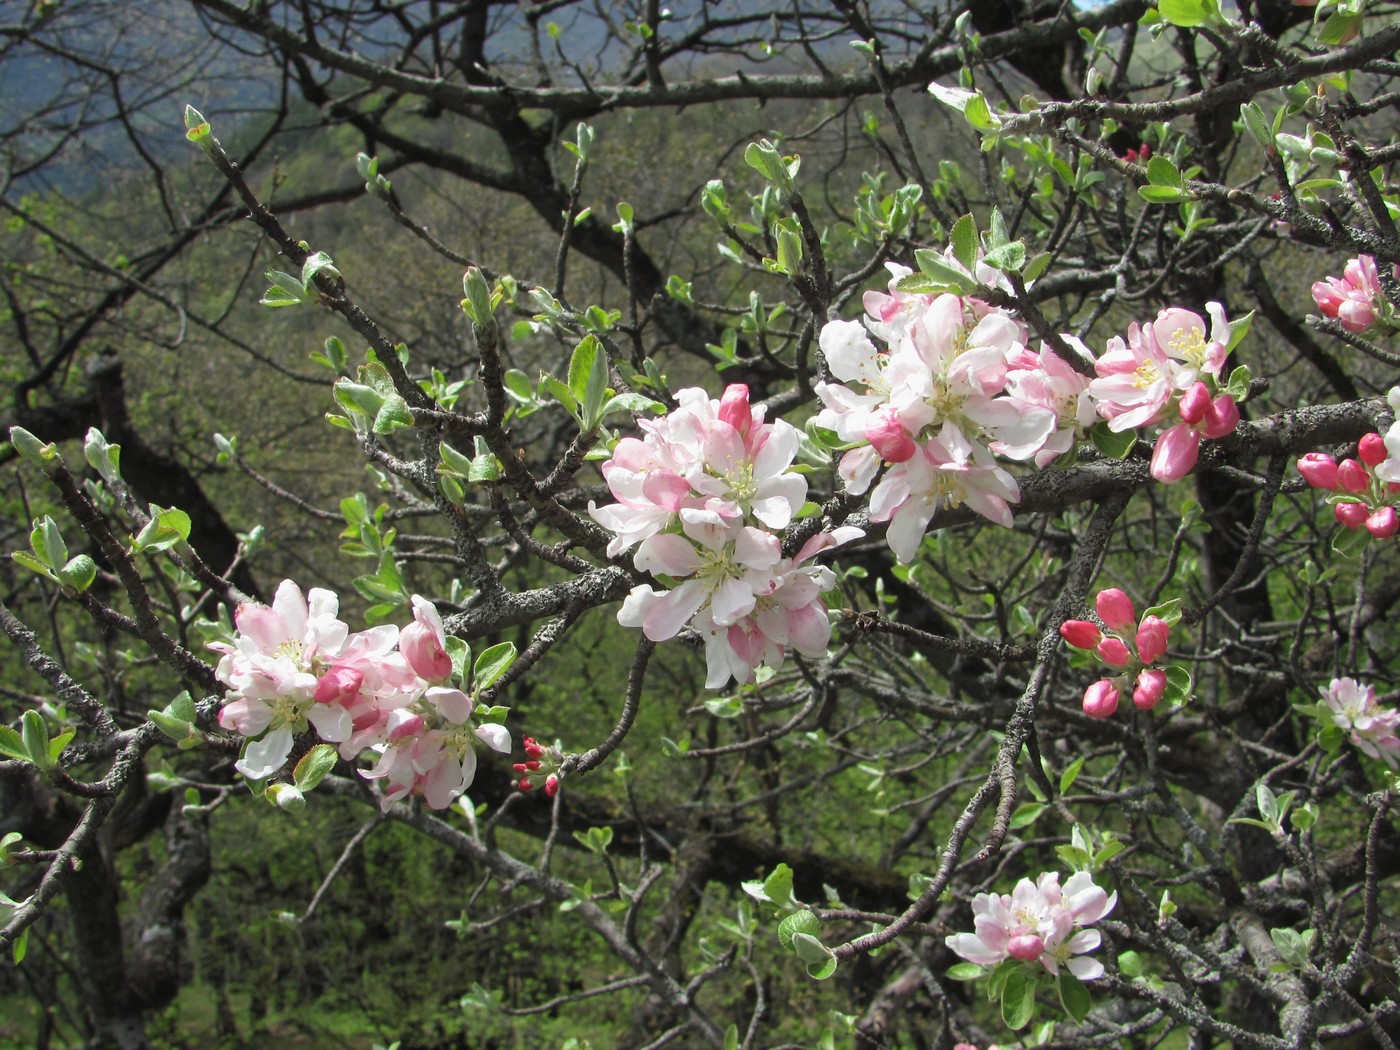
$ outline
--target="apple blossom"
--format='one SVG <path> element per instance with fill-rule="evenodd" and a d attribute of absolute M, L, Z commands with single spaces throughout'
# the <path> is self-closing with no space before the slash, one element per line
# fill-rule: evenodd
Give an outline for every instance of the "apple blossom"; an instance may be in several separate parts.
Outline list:
<path fill-rule="evenodd" d="M 1120 697 L 1120 689 L 1113 679 L 1101 679 L 1088 687 L 1083 697 L 1082 706 L 1085 713 L 1094 718 L 1109 718 L 1116 712 Z"/>
<path fill-rule="evenodd" d="M 1368 532 L 1376 538 L 1387 538 L 1394 535 L 1400 527 L 1400 517 L 1393 506 L 1386 506 L 1377 510 L 1366 518 L 1364 525 Z"/>
<path fill-rule="evenodd" d="M 959 956 L 977 965 L 994 966 L 1010 958 L 1039 963 L 1049 973 L 1057 976 L 1062 965 L 1081 982 L 1097 979 L 1105 972 L 1100 962 L 1082 956 L 1101 945 L 1100 932 L 1086 928 L 1112 911 L 1118 897 L 1097 886 L 1088 872 L 1076 872 L 1060 887 L 1058 872 L 1042 873 L 1034 883 L 1028 877 L 1019 881 L 1010 894 L 980 893 L 973 898 L 974 932 L 949 935 L 944 943 Z"/>
<path fill-rule="evenodd" d="M 1367 331 L 1376 322 L 1379 304 L 1383 301 L 1375 259 L 1368 254 L 1348 260 L 1342 278 L 1329 277 L 1312 285 L 1311 292 L 1315 302 L 1325 316 L 1336 319 L 1347 331 L 1358 334 Z"/>
<path fill-rule="evenodd" d="M 1148 615 L 1140 622 L 1136 635 L 1136 644 L 1139 660 L 1146 665 L 1151 665 L 1161 658 L 1165 653 L 1171 626 L 1164 620 L 1154 615 Z"/>
<path fill-rule="evenodd" d="M 1358 529 L 1364 526 L 1371 513 L 1367 505 L 1363 503 L 1353 502 L 1344 502 L 1335 504 L 1334 513 L 1336 520 L 1348 529 Z"/>
<path fill-rule="evenodd" d="M 1348 676 L 1332 680 L 1321 692 L 1323 702 L 1336 726 L 1349 731 L 1349 740 L 1368 757 L 1378 758 L 1394 769 L 1400 759 L 1400 739 L 1395 731 L 1400 727 L 1400 711 L 1380 707 L 1376 702 L 1374 686 L 1361 684 Z"/>

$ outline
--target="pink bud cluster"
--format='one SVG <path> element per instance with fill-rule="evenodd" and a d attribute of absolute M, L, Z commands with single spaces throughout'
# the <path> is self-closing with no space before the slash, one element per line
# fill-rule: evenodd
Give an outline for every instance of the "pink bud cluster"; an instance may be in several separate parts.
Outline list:
<path fill-rule="evenodd" d="M 1085 928 L 1106 916 L 1116 905 L 1116 893 L 1109 894 L 1095 884 L 1089 872 L 1076 872 L 1061 886 L 1056 871 L 1041 874 L 1034 883 L 1027 878 L 1020 881 L 1010 894 L 979 893 L 973 900 L 974 932 L 949 935 L 944 943 L 959 956 L 978 965 L 995 966 L 1010 958 L 1040 965 L 1051 974 L 1058 975 L 1061 965 L 1080 981 L 1095 980 L 1105 973 L 1102 963 L 1084 956 L 1102 943 L 1099 931 Z"/>
<path fill-rule="evenodd" d="M 1016 479 L 997 463 L 997 457 L 1046 467 L 1067 451 L 1100 419 L 1113 433 L 1159 425 L 1165 427 L 1153 455 L 1152 475 L 1162 482 L 1177 482 L 1195 466 L 1202 438 L 1219 438 L 1234 430 L 1240 418 L 1233 396 L 1224 392 L 1219 378 L 1233 337 L 1220 304 L 1207 304 L 1211 324 L 1187 309 L 1169 308 L 1147 325 L 1130 325 L 1127 337 L 1110 340 L 1092 379 L 1080 374 L 1048 344 L 1032 351 L 1025 327 L 1009 311 L 971 296 L 903 291 L 921 279 L 906 267 L 890 263 L 889 292 L 866 292 L 863 321 L 831 320 L 818 339 L 833 380 L 814 386 L 824 406 L 814 422 L 849 447 L 837 468 L 847 491 L 860 496 L 870 489 L 870 520 L 889 523 L 886 542 L 902 561 L 911 561 L 930 520 L 939 508 L 963 505 L 992 521 L 1008 527 L 1020 495 Z M 979 263 L 972 277 L 985 285 L 1004 287 L 1005 276 Z M 1094 356 L 1081 341 L 1065 334 L 1061 341 L 1086 362 Z M 941 262 L 967 273 L 950 246 Z"/>
<path fill-rule="evenodd" d="M 349 761 L 366 752 L 376 763 L 361 776 L 385 781 L 382 808 L 407 795 L 421 795 L 431 808 L 444 808 L 467 789 L 475 774 L 478 746 L 508 753 L 511 746 L 508 730 L 498 724 L 475 720 L 475 700 L 450 684 L 453 668 L 440 615 L 424 598 L 413 596 L 414 621 L 401 629 L 387 624 L 352 634 L 338 616 L 338 597 L 331 591 L 314 587 L 306 596 L 293 581 L 280 584 L 270 607 L 248 602 L 235 611 L 235 643 L 210 643 L 210 648 L 222 654 L 215 674 L 228 688 L 219 724 L 250 738 L 236 767 L 249 780 L 265 780 L 278 772 L 289 758 L 295 736 L 310 727 Z"/>
<path fill-rule="evenodd" d="M 588 508 L 593 518 L 615 535 L 607 550 L 614 558 L 635 545 L 634 567 L 671 586 L 638 585 L 628 595 L 617 618 L 623 626 L 639 627 L 652 642 L 673 638 L 687 624 L 705 640 L 708 688 L 721 688 L 731 679 L 749 682 L 760 665 L 778 669 L 790 649 L 811 657 L 825 654 L 832 630 L 821 595 L 836 583 L 833 570 L 807 562 L 820 552 L 864 536 L 860 528 L 842 527 L 813 536 L 792 558 L 784 558 L 778 534 L 795 519 L 806 498 L 807 480 L 792 468 L 799 446 L 799 433 L 786 421 L 764 422 L 764 408 L 750 406 L 747 386 L 734 384 L 716 401 L 696 387 L 678 391 L 679 408 L 659 420 L 638 420 L 643 438 L 622 437 L 601 470 L 616 503 Z"/>
<path fill-rule="evenodd" d="M 1327 500 L 1333 504 L 1336 520 L 1349 530 L 1364 529 L 1376 538 L 1388 538 L 1400 531 L 1400 516 L 1396 506 L 1400 501 L 1400 421 L 1391 425 L 1384 437 L 1376 432 L 1366 434 L 1359 441 L 1356 456 L 1337 461 L 1333 456 L 1323 453 L 1308 453 L 1298 459 L 1297 468 L 1310 486 L 1332 493 Z M 1400 415 L 1400 387 L 1394 387 L 1387 396 L 1392 411 Z"/>
<path fill-rule="evenodd" d="M 1116 712 L 1122 692 L 1135 680 L 1131 695 L 1135 705 L 1142 710 L 1152 710 L 1163 697 L 1168 683 L 1167 670 L 1154 666 L 1165 656 L 1171 627 L 1167 621 L 1155 615 L 1145 615 L 1139 623 L 1131 599 L 1120 589 L 1105 589 L 1096 596 L 1096 611 L 1106 630 L 1088 620 L 1067 620 L 1060 626 L 1060 635 L 1074 648 L 1093 652 L 1103 664 L 1122 673 L 1101 679 L 1088 687 L 1083 698 L 1084 712 L 1094 718 L 1108 718 Z"/>
<path fill-rule="evenodd" d="M 1380 283 L 1375 259 L 1367 254 L 1348 260 L 1341 278 L 1330 276 L 1313 284 L 1311 290 L 1315 303 L 1326 317 L 1335 319 L 1349 332 L 1360 334 L 1370 330 L 1386 312 L 1386 301 Z"/>
<path fill-rule="evenodd" d="M 523 745 L 526 761 L 514 764 L 512 768 L 520 777 L 516 786 L 521 792 L 529 792 L 542 785 L 546 795 L 552 797 L 557 794 L 561 781 L 559 770 L 564 756 L 557 747 L 540 745 L 533 737 L 523 737 Z"/>

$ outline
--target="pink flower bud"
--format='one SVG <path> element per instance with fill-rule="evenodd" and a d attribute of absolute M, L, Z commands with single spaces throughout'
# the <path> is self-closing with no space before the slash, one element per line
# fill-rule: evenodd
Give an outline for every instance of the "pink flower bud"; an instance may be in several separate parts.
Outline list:
<path fill-rule="evenodd" d="M 431 627 L 415 620 L 401 629 L 399 637 L 399 651 L 415 673 L 428 682 L 438 683 L 447 680 L 452 672 L 452 662 Z"/>
<path fill-rule="evenodd" d="M 530 779 L 527 777 L 522 777 L 517 784 L 518 789 L 523 792 L 528 792 L 532 790 L 534 786 Z"/>
<path fill-rule="evenodd" d="M 1122 668 L 1128 665 L 1131 655 L 1125 643 L 1115 636 L 1105 636 L 1095 650 L 1102 661 L 1110 666 Z"/>
<path fill-rule="evenodd" d="M 1219 396 L 1208 405 L 1205 412 L 1204 437 L 1211 439 L 1217 439 L 1235 431 L 1240 421 L 1240 413 L 1233 397 L 1227 394 Z"/>
<path fill-rule="evenodd" d="M 1102 633 L 1098 627 L 1091 622 L 1082 620 L 1067 620 L 1060 626 L 1060 633 L 1067 643 L 1076 648 L 1088 650 L 1097 646 L 1103 637 Z"/>
<path fill-rule="evenodd" d="M 1149 615 L 1145 617 L 1139 626 L 1136 639 L 1139 660 L 1146 665 L 1152 665 L 1165 654 L 1171 626 L 1164 620 L 1156 616 Z"/>
<path fill-rule="evenodd" d="M 1373 467 L 1377 466 L 1387 458 L 1387 452 L 1384 440 L 1380 434 L 1372 432 L 1363 436 L 1358 445 L 1358 458 L 1367 465 Z"/>
<path fill-rule="evenodd" d="M 1145 142 L 1140 144 L 1139 151 L 1139 155 L 1142 162 L 1145 163 L 1152 157 L 1152 150 L 1149 144 Z"/>
<path fill-rule="evenodd" d="M 544 786 L 546 795 L 552 797 L 557 794 L 559 787 L 559 777 L 555 774 L 549 774 L 546 778 Z"/>
<path fill-rule="evenodd" d="M 1369 507 L 1364 503 L 1347 502 L 1335 504 L 1334 513 L 1337 521 L 1347 528 L 1353 530 L 1361 527 L 1365 524 L 1371 513 Z"/>
<path fill-rule="evenodd" d="M 1142 710 L 1151 710 L 1163 697 L 1168 677 L 1163 669 L 1146 669 L 1139 675 L 1133 695 L 1133 703 Z"/>
<path fill-rule="evenodd" d="M 363 682 L 363 673 L 348 667 L 333 667 L 318 679 L 314 696 L 316 702 L 322 704 L 338 703 L 344 705 L 353 700 L 359 692 Z"/>
<path fill-rule="evenodd" d="M 749 390 L 745 384 L 730 384 L 724 389 L 717 414 L 720 420 L 729 424 L 742 435 L 747 436 L 752 424 L 752 417 L 749 401 Z"/>
<path fill-rule="evenodd" d="M 1338 478 L 1340 490 L 1356 494 L 1366 491 L 1369 486 L 1370 480 L 1370 474 L 1361 463 L 1355 459 L 1348 458 L 1340 463 L 1338 467 Z"/>
<path fill-rule="evenodd" d="M 892 411 L 886 410 L 876 415 L 866 429 L 865 437 L 885 461 L 893 463 L 904 462 L 912 458 L 916 450 L 915 443 Z"/>
<path fill-rule="evenodd" d="M 1376 538 L 1387 538 L 1394 535 L 1400 527 L 1400 518 L 1393 507 L 1388 506 L 1378 509 L 1365 520 L 1365 528 Z"/>
<path fill-rule="evenodd" d="M 1338 483 L 1338 466 L 1334 458 L 1326 453 L 1307 453 L 1299 459 L 1297 465 L 1299 472 L 1311 487 L 1327 490 L 1335 490 Z"/>
<path fill-rule="evenodd" d="M 1189 424 L 1196 424 L 1202 420 L 1211 401 L 1209 389 L 1204 382 L 1196 382 L 1182 394 L 1178 408 L 1181 419 Z"/>
<path fill-rule="evenodd" d="M 1092 718 L 1106 718 L 1115 714 L 1119 701 L 1119 690 L 1112 680 L 1102 679 L 1090 685 L 1083 696 L 1083 711 Z"/>
<path fill-rule="evenodd" d="M 1128 629 L 1135 625 L 1137 617 L 1133 603 L 1129 596 L 1118 588 L 1109 588 L 1099 592 L 1095 599 L 1096 610 L 1100 618 L 1110 630 L 1119 631 Z"/>
<path fill-rule="evenodd" d="M 1033 961 L 1039 958 L 1044 948 L 1043 939 L 1033 934 L 1021 934 L 1010 938 L 1007 947 L 1008 953 L 1014 958 L 1024 961 Z"/>

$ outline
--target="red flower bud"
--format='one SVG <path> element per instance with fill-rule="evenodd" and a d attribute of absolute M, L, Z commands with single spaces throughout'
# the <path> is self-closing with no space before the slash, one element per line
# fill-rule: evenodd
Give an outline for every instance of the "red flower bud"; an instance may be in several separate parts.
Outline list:
<path fill-rule="evenodd" d="M 1335 518 L 1345 527 L 1353 530 L 1363 526 L 1370 516 L 1370 510 L 1367 504 L 1350 502 L 1336 504 L 1334 510 Z"/>
<path fill-rule="evenodd" d="M 1377 466 L 1387 458 L 1387 451 L 1384 440 L 1380 434 L 1372 432 L 1363 436 L 1358 445 L 1358 456 L 1362 462 L 1371 467 Z"/>
<path fill-rule="evenodd" d="M 1079 649 L 1092 649 L 1098 645 L 1103 636 L 1097 625 L 1085 620 L 1067 620 L 1060 627 L 1060 635 L 1072 646 Z"/>
<path fill-rule="evenodd" d="M 1139 658 L 1144 665 L 1152 665 L 1165 654 L 1171 625 L 1157 616 L 1146 616 L 1139 626 L 1136 638 L 1136 644 Z"/>
<path fill-rule="evenodd" d="M 1341 490 L 1355 494 L 1362 493 L 1368 489 L 1370 481 L 1370 474 L 1358 460 L 1349 458 L 1340 463 L 1338 469 L 1338 479 Z"/>
<path fill-rule="evenodd" d="M 1136 613 L 1131 599 L 1121 590 L 1114 588 L 1099 591 L 1095 602 L 1098 615 L 1111 631 L 1121 631 L 1132 627 L 1136 621 Z"/>
<path fill-rule="evenodd" d="M 559 787 L 559 777 L 555 774 L 549 774 L 545 781 L 545 789 L 546 795 L 552 797 L 557 794 Z"/>
<path fill-rule="evenodd" d="M 1108 665 L 1119 668 L 1127 666 L 1132 657 L 1125 643 L 1115 636 L 1105 636 L 1097 647 L 1096 651 L 1100 658 Z"/>
<path fill-rule="evenodd" d="M 534 786 L 528 777 L 524 777 L 519 781 L 517 786 L 520 791 L 524 792 L 528 792 L 532 790 Z"/>
<path fill-rule="evenodd" d="M 1142 710 L 1151 710 L 1163 697 L 1167 681 L 1166 671 L 1159 669 L 1149 669 L 1143 671 L 1138 677 L 1136 687 L 1133 694 L 1133 703 Z"/>
<path fill-rule="evenodd" d="M 1375 538 L 1386 538 L 1395 535 L 1400 526 L 1400 518 L 1393 507 L 1385 506 L 1372 514 L 1365 520 L 1365 527 Z"/>
<path fill-rule="evenodd" d="M 1311 487 L 1327 490 L 1335 490 L 1338 483 L 1338 466 L 1333 456 L 1314 452 L 1300 457 L 1297 464 L 1299 472 Z"/>
<path fill-rule="evenodd" d="M 1119 691 L 1114 682 L 1108 679 L 1102 679 L 1089 686 L 1083 697 L 1083 710 L 1092 718 L 1108 718 L 1116 712 L 1119 700 Z"/>
<path fill-rule="evenodd" d="M 1211 403 L 1209 388 L 1202 382 L 1196 382 L 1182 394 L 1178 408 L 1181 419 L 1188 424 L 1195 424 L 1201 421 Z"/>

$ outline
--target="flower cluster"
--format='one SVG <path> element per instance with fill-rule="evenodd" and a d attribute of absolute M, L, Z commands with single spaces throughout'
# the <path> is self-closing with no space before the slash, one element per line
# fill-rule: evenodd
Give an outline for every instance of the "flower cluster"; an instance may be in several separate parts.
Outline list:
<path fill-rule="evenodd" d="M 813 536 L 792 558 L 784 558 L 778 534 L 798 515 L 807 494 L 807 479 L 791 469 L 799 447 L 799 433 L 783 420 L 765 424 L 763 407 L 750 407 L 747 387 L 735 383 L 716 401 L 696 387 L 677 392 L 678 409 L 659 420 L 639 420 L 643 438 L 622 437 L 601 470 L 616 503 L 588 508 L 593 518 L 615 535 L 607 551 L 614 557 L 634 546 L 633 566 L 658 578 L 681 581 L 662 590 L 645 583 L 632 589 L 617 617 L 624 626 L 639 627 L 652 642 L 672 638 L 687 624 L 705 640 L 709 688 L 720 688 L 731 678 L 749 682 L 758 666 L 780 667 L 789 648 L 810 656 L 825 655 L 832 628 L 820 595 L 835 584 L 832 570 L 808 562 L 818 553 L 864 535 L 857 527 L 843 527 Z"/>
<path fill-rule="evenodd" d="M 835 320 L 822 327 L 819 342 L 834 381 L 815 386 L 824 407 L 813 422 L 849 448 L 837 468 L 847 490 L 858 495 L 870 490 L 870 520 L 889 523 L 886 542 L 902 561 L 911 561 L 926 527 L 939 507 L 963 505 L 1005 527 L 1012 523 L 1011 505 L 1020 500 L 1018 483 L 995 457 L 1049 466 L 1101 419 L 1113 433 L 1158 425 L 1165 427 L 1152 456 L 1152 475 L 1162 482 L 1176 482 L 1194 467 L 1202 438 L 1220 438 L 1234 429 L 1240 419 L 1233 394 L 1225 393 L 1220 374 L 1236 334 L 1218 303 L 1208 304 L 1211 324 L 1181 307 L 1163 310 L 1155 320 L 1110 341 L 1091 380 L 1047 345 L 1032 351 L 1025 327 L 1007 310 L 970 296 L 902 291 L 900 285 L 916 275 L 892 262 L 889 292 L 866 292 L 864 322 Z M 1004 276 L 979 263 L 974 279 L 993 288 L 1005 283 Z M 1060 340 L 1086 363 L 1094 357 L 1083 343 L 1068 334 Z M 968 273 L 949 248 L 941 260 L 942 267 Z"/>
<path fill-rule="evenodd" d="M 1349 332 L 1360 334 L 1370 330 L 1385 313 L 1386 301 L 1380 283 L 1375 260 L 1369 254 L 1348 260 L 1341 278 L 1330 276 L 1313 284 L 1311 290 L 1315 303 L 1325 316 L 1336 320 Z"/>
<path fill-rule="evenodd" d="M 1009 894 L 979 893 L 973 900 L 974 932 L 949 935 L 944 943 L 961 958 L 978 965 L 995 966 L 1010 958 L 1040 965 L 1052 975 L 1058 975 L 1061 965 L 1082 982 L 1101 978 L 1105 969 L 1098 960 L 1082 957 L 1102 943 L 1099 931 L 1085 928 L 1111 912 L 1118 898 L 1096 885 L 1088 871 L 1073 874 L 1061 888 L 1057 872 L 1044 873 L 1034 882 L 1024 877 Z"/>
<path fill-rule="evenodd" d="M 516 786 L 521 792 L 528 792 L 542 785 L 546 795 L 552 797 L 557 794 L 561 781 L 559 770 L 564 756 L 557 747 L 541 745 L 533 737 L 525 736 L 521 742 L 527 761 L 514 764 L 512 768 L 520 777 Z"/>
<path fill-rule="evenodd" d="M 1333 456 L 1323 453 L 1307 453 L 1298 460 L 1297 466 L 1300 473 L 1312 487 L 1331 492 L 1329 500 L 1333 505 L 1336 519 L 1348 530 L 1364 529 L 1376 538 L 1388 538 L 1400 530 L 1400 518 L 1395 505 L 1400 501 L 1400 420 L 1391 425 L 1384 437 L 1375 432 L 1364 435 L 1359 441 L 1356 457 L 1337 461 Z M 1400 385 L 1389 390 L 1388 403 L 1393 413 L 1400 417 Z"/>
<path fill-rule="evenodd" d="M 1321 693 L 1325 714 L 1329 715 L 1334 725 L 1347 733 L 1351 742 L 1367 756 L 1382 760 L 1392 769 L 1396 768 L 1400 755 L 1400 737 L 1396 737 L 1400 724 L 1400 711 L 1380 707 L 1376 700 L 1374 686 L 1360 684 L 1350 677 L 1333 679 Z"/>
<path fill-rule="evenodd" d="M 1153 613 L 1146 614 L 1138 621 L 1132 601 L 1123 591 L 1111 588 L 1101 591 L 1096 597 L 1096 611 L 1106 630 L 1088 620 L 1067 620 L 1060 626 L 1060 635 L 1074 648 L 1093 652 L 1102 663 L 1121 673 L 1098 680 L 1087 688 L 1083 698 L 1084 712 L 1094 718 L 1108 718 L 1116 712 L 1121 695 L 1136 678 L 1131 694 L 1134 703 L 1139 709 L 1150 710 L 1161 701 L 1169 685 L 1168 670 L 1155 666 L 1166 653 L 1171 622 Z"/>
<path fill-rule="evenodd" d="M 289 579 L 279 585 L 271 606 L 244 603 L 235 611 L 235 644 L 210 643 L 222 655 L 215 673 L 230 690 L 219 716 L 221 726 L 251 738 L 235 768 L 250 780 L 264 780 L 280 770 L 292 751 L 294 737 L 310 727 L 349 761 L 368 750 L 377 760 L 362 776 L 384 780 L 383 809 L 409 794 L 421 795 L 432 808 L 445 808 L 470 785 L 475 772 L 477 745 L 508 753 L 511 745 L 508 731 L 498 723 L 473 721 L 476 705 L 472 697 L 450 684 L 454 670 L 443 625 L 435 608 L 422 597 L 413 596 L 414 621 L 402 629 L 386 624 L 353 634 L 338 617 L 338 598 L 333 592 L 315 587 L 306 595 Z"/>

